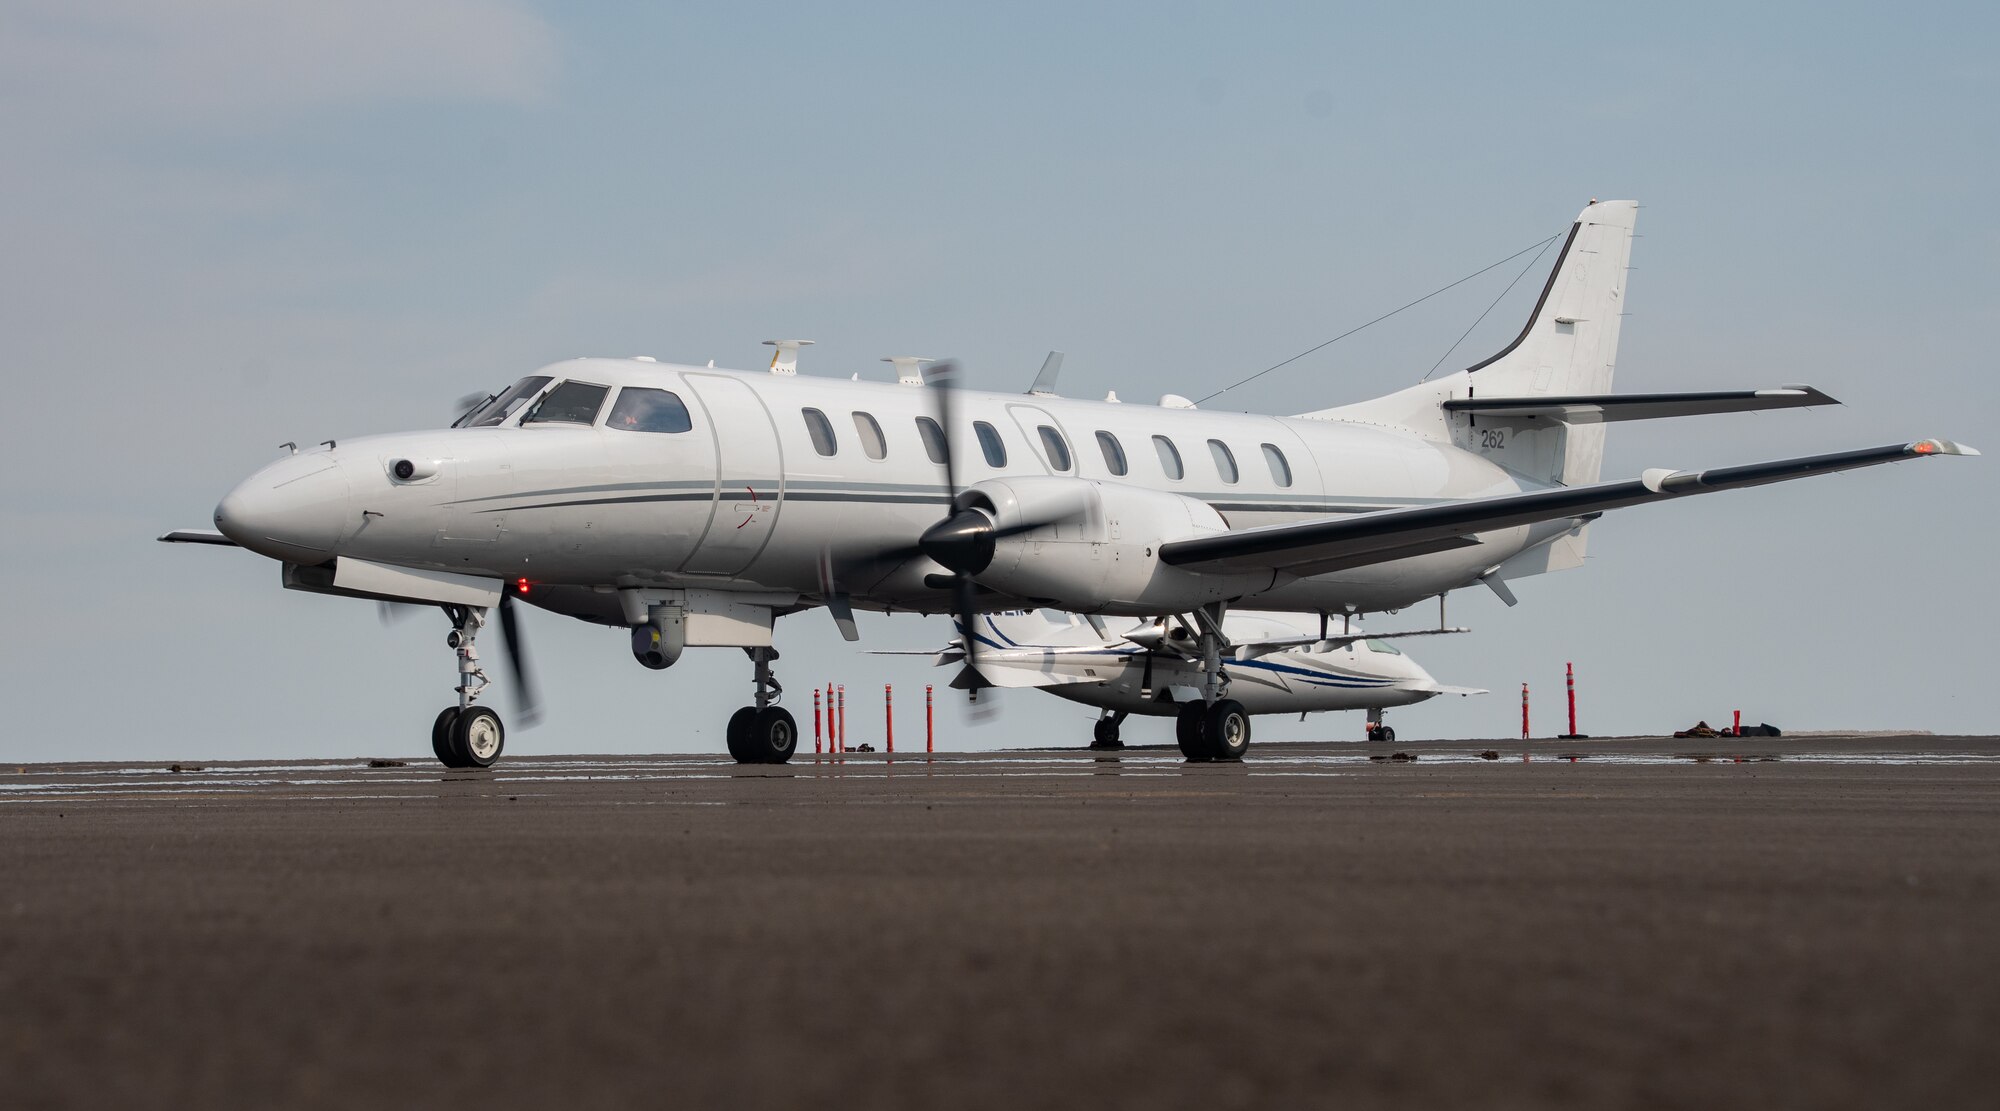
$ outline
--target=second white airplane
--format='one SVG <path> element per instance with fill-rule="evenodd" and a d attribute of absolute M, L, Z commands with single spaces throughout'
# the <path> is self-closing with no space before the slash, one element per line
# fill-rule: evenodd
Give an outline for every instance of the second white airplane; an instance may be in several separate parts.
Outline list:
<path fill-rule="evenodd" d="M 962 669 L 953 687 L 1032 688 L 1104 711 L 1093 728 L 1093 748 L 1121 748 L 1121 726 L 1129 715 L 1177 717 L 1182 704 L 1201 699 L 1205 677 L 1199 649 L 1199 630 L 1179 619 L 1144 622 L 1121 635 L 1112 635 L 1100 619 L 1012 611 L 973 619 L 972 639 L 979 647 L 975 665 Z M 1443 685 L 1390 641 L 1401 638 L 1465 632 L 1455 627 L 1372 634 L 1344 625 L 1332 630 L 1318 615 L 1233 611 L 1222 622 L 1231 649 L 1223 665 L 1231 696 L 1242 711 L 1222 724 L 1232 748 L 1248 745 L 1251 716 L 1353 710 L 1366 710 L 1370 741 L 1394 741 L 1394 729 L 1383 722 L 1383 710 L 1419 703 L 1444 694 L 1473 695 L 1485 690 Z M 1199 734 L 1177 721 L 1176 739 L 1186 757 L 1197 762 L 1214 758 Z M 953 647 L 936 654 L 940 667 L 968 661 L 963 647 Z"/>

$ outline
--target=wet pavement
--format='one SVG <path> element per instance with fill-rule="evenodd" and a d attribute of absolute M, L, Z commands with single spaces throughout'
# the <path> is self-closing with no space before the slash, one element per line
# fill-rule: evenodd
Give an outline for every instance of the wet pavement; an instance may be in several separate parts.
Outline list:
<path fill-rule="evenodd" d="M 2000 1024 L 2000 742 L 1989 738 L 1815 737 L 1262 745 L 1244 765 L 1187 765 L 1170 749 L 797 758 L 785 767 L 741 767 L 711 756 L 511 758 L 485 773 L 341 761 L 0 766 L 0 1098 L 8 1107 L 436 1104 L 956 1107 L 1574 1106 L 1988 1106 L 2000 1077 L 1989 1043 Z"/>

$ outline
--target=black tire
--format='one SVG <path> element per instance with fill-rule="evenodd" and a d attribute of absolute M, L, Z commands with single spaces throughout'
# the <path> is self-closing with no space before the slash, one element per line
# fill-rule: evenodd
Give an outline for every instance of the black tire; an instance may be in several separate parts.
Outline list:
<path fill-rule="evenodd" d="M 1197 701 L 1181 704 L 1176 721 L 1176 739 L 1185 758 L 1191 762 L 1206 762 L 1213 758 L 1206 741 L 1207 706 L 1206 702 Z"/>
<path fill-rule="evenodd" d="M 1232 699 L 1220 699 L 1208 706 L 1203 729 L 1204 739 L 1213 759 L 1223 761 L 1240 761 L 1249 747 L 1251 733 L 1251 718 L 1240 703 Z"/>
<path fill-rule="evenodd" d="M 1395 741 L 1396 735 L 1393 727 L 1384 726 L 1379 730 L 1378 739 L 1386 743 L 1391 743 Z"/>
<path fill-rule="evenodd" d="M 754 758 L 752 762 L 778 764 L 786 763 L 797 749 L 798 731 L 793 715 L 781 707 L 769 706 L 761 710 L 753 710 L 753 718 L 747 741 L 747 748 Z"/>
<path fill-rule="evenodd" d="M 755 707 L 744 707 L 735 712 L 730 719 L 726 728 L 726 742 L 729 753 L 739 763 L 758 763 L 749 742 L 754 722 L 758 712 Z"/>
<path fill-rule="evenodd" d="M 475 705 L 460 712 L 451 729 L 451 746 L 454 756 L 463 761 L 461 767 L 489 768 L 499 759 L 504 747 L 505 729 L 498 714 L 490 708 Z"/>
<path fill-rule="evenodd" d="M 434 721 L 432 738 L 434 755 L 446 768 L 458 768 L 466 766 L 461 757 L 455 752 L 452 742 L 453 727 L 462 709 L 456 705 L 445 708 Z"/>
<path fill-rule="evenodd" d="M 1122 747 L 1119 724 L 1111 718 L 1099 718 L 1093 726 L 1093 749 L 1117 749 Z"/>

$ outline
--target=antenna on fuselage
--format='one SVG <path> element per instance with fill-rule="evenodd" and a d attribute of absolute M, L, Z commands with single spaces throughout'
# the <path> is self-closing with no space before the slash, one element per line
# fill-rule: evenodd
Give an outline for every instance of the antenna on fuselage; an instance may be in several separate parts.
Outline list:
<path fill-rule="evenodd" d="M 923 365 L 935 362 L 934 358 L 911 356 L 892 356 L 880 359 L 893 365 L 897 373 L 897 382 L 904 385 L 920 386 L 925 384 L 922 372 Z"/>
<path fill-rule="evenodd" d="M 762 340 L 764 345 L 776 347 L 769 369 L 772 374 L 792 375 L 796 373 L 799 349 L 813 344 L 813 340 L 795 339 Z"/>

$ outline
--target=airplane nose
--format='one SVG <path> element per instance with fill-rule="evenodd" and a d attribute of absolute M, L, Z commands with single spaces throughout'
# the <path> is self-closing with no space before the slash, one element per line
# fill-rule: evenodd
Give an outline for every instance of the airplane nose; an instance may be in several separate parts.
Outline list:
<path fill-rule="evenodd" d="M 349 524 L 349 482 L 339 462 L 330 452 L 289 456 L 253 474 L 223 498 L 215 510 L 214 522 L 219 531 L 247 549 L 287 562 L 315 564 L 328 560 Z"/>

